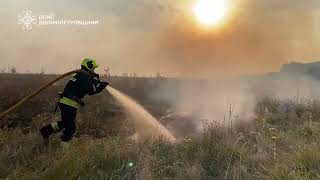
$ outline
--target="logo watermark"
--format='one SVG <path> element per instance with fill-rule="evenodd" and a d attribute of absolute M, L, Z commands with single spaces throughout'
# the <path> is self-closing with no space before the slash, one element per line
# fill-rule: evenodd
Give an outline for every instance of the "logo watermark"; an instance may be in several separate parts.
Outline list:
<path fill-rule="evenodd" d="M 25 11 L 22 11 L 24 12 L 18 14 L 18 24 L 22 25 L 22 29 L 25 30 L 31 30 L 33 27 L 33 25 L 39 26 L 58 25 L 76 25 L 80 26 L 97 25 L 99 24 L 99 20 L 78 20 L 60 19 L 56 19 L 56 15 L 54 13 L 37 15 L 33 15 L 33 12 L 29 10 Z"/>
<path fill-rule="evenodd" d="M 22 14 L 18 14 L 18 24 L 22 24 L 22 29 L 26 30 L 27 29 L 32 29 L 32 24 L 36 24 L 36 17 L 32 15 L 32 11 L 23 11 Z"/>

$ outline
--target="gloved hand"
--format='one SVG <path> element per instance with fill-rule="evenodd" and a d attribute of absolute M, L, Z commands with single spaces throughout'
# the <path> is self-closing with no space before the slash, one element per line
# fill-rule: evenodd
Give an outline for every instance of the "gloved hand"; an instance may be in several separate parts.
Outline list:
<path fill-rule="evenodd" d="M 102 89 L 104 89 L 110 84 L 108 82 L 101 82 Z"/>
<path fill-rule="evenodd" d="M 96 93 L 100 93 L 102 90 L 106 88 L 106 86 L 110 83 L 106 82 L 100 82 L 96 88 L 96 90 L 97 88 Z"/>

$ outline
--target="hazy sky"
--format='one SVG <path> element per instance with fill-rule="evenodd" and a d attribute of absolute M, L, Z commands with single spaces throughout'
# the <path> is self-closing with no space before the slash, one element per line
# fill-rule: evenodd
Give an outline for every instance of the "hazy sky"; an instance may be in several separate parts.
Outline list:
<path fill-rule="evenodd" d="M 192 6 L 196 0 L 71 0 L 0 0 L 0 8 L 1 33 L 0 38 L 0 69 L 9 65 L 15 66 L 19 72 L 40 72 L 42 65 L 46 72 L 61 73 L 76 68 L 83 57 L 91 57 L 96 59 L 100 65 L 100 70 L 109 65 L 114 73 L 133 72 L 140 74 L 154 74 L 158 72 L 172 76 L 190 76 L 215 77 L 276 71 L 282 63 L 293 61 L 302 61 L 306 62 L 320 60 L 320 0 L 230 0 L 231 9 L 221 24 L 213 28 L 204 30 L 194 19 L 192 12 Z M 32 30 L 22 30 L 17 17 L 24 10 L 32 10 L 34 15 L 55 14 L 55 20 L 99 20 L 99 25 L 83 26 L 54 25 L 46 26 L 34 25 Z"/>

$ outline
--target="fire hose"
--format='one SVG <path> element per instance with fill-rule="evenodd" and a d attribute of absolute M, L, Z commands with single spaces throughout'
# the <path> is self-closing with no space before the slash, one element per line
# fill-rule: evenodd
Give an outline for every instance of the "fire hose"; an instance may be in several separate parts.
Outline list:
<path fill-rule="evenodd" d="M 22 99 L 14 105 L 5 111 L 1 113 L 0 114 L 0 119 L 4 118 L 3 117 L 17 109 L 29 100 L 31 99 L 46 89 L 50 86 L 57 82 L 58 81 L 66 77 L 79 72 L 83 70 L 74 70 L 69 72 L 68 72 L 60 76 L 46 84 L 42 86 L 38 89 L 34 91 L 34 92 L 27 96 Z"/>

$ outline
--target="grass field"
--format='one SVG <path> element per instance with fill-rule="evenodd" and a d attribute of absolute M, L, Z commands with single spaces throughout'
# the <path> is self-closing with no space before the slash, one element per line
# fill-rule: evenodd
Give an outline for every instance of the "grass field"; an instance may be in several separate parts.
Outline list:
<path fill-rule="evenodd" d="M 25 106 L 1 120 L 0 125 L 0 179 L 191 179 L 288 179 L 320 179 L 320 102 L 316 99 L 311 99 L 284 101 L 271 97 L 260 98 L 255 107 L 255 117 L 251 120 L 235 121 L 232 127 L 226 127 L 214 122 L 207 125 L 202 133 L 188 141 L 175 144 L 170 144 L 163 140 L 137 142 L 129 138 L 135 133 L 124 112 L 107 92 L 85 100 L 87 105 L 81 109 L 77 118 L 77 133 L 67 150 L 60 146 L 58 135 L 53 138 L 48 145 L 44 145 L 38 133 L 38 128 L 49 122 L 59 119 L 59 114 L 53 115 L 53 111 L 57 97 L 57 92 L 61 91 L 66 81 L 62 81 L 28 102 Z M 165 125 L 176 117 L 161 119 L 171 107 L 164 101 L 155 101 L 151 93 L 164 83 L 171 80 L 161 78 L 111 77 L 109 80 L 113 86 L 136 99 Z M 4 110 L 38 87 L 54 77 L 49 75 L 19 75 L 1 74 L 0 79 L 0 111 Z"/>

